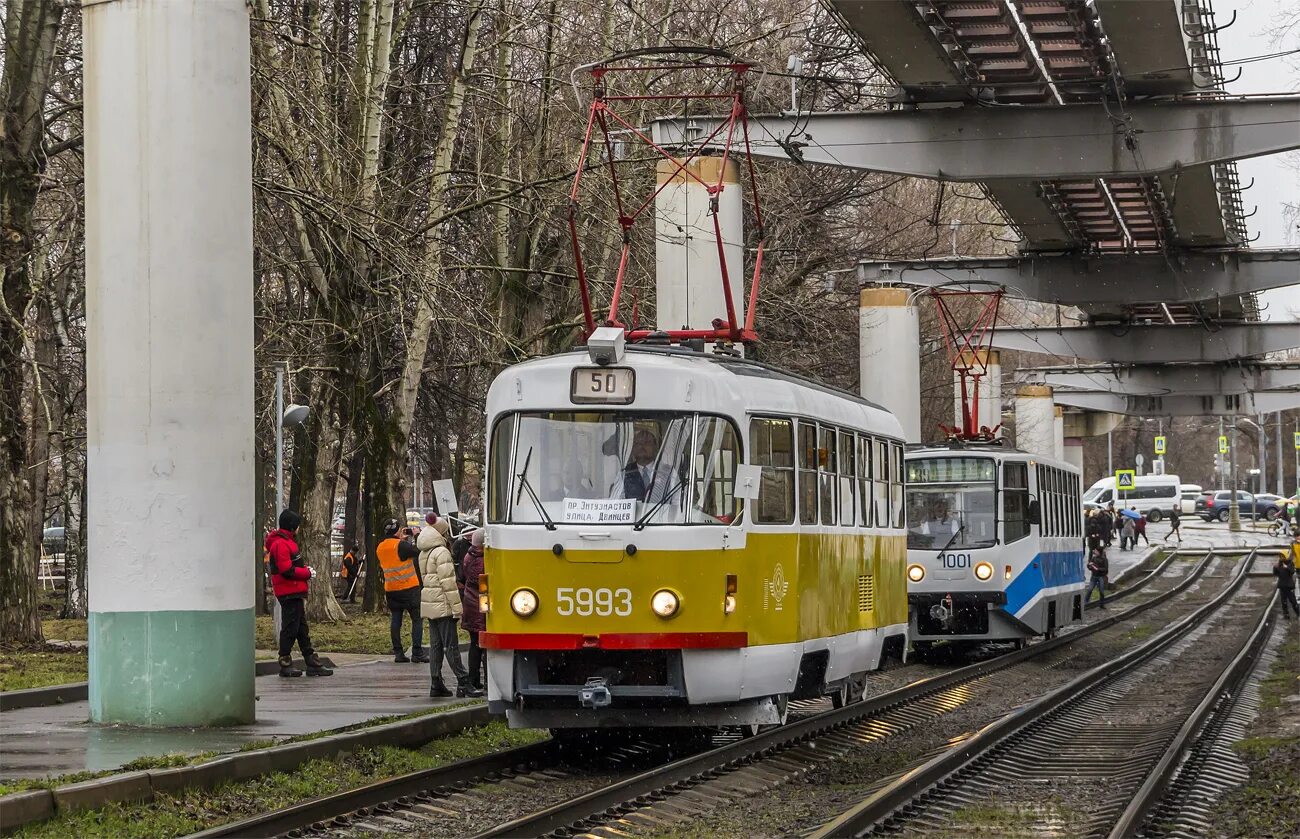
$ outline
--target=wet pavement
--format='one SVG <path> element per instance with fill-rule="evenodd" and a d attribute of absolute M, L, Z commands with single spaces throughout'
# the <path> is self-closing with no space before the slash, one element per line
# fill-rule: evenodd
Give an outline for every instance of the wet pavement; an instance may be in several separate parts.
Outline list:
<path fill-rule="evenodd" d="M 395 664 L 390 657 L 332 656 L 339 666 L 332 677 L 282 679 L 275 675 L 257 677 L 257 722 L 251 725 L 218 729 L 148 729 L 90 724 L 88 701 L 0 712 L 0 777 L 8 779 L 51 776 L 83 771 L 109 770 L 144 756 L 236 751 L 255 741 L 272 741 L 350 726 L 379 717 L 408 714 L 440 706 L 465 703 L 465 699 L 429 699 L 430 673 L 428 664 Z M 449 669 L 443 669 L 447 685 L 456 685 Z"/>

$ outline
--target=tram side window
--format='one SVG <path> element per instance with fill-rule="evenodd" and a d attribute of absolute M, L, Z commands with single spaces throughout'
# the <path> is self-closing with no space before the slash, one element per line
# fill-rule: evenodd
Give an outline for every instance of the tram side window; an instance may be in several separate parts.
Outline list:
<path fill-rule="evenodd" d="M 1007 544 L 1020 540 L 1029 534 L 1028 509 L 1029 496 L 1028 483 L 1028 468 L 1025 462 L 1003 462 L 1003 505 L 1004 539 Z"/>
<path fill-rule="evenodd" d="M 799 519 L 802 524 L 815 524 L 817 520 L 817 478 L 816 474 L 817 452 L 816 425 L 801 420 L 798 425 L 799 449 L 798 479 L 799 483 Z"/>
<path fill-rule="evenodd" d="M 1046 497 L 1049 514 L 1049 526 L 1044 535 L 1059 536 L 1060 520 L 1056 476 L 1055 470 L 1050 467 L 1046 467 Z"/>
<path fill-rule="evenodd" d="M 871 485 L 872 441 L 869 436 L 860 434 L 857 438 L 858 454 L 856 465 L 858 485 L 859 524 L 864 527 L 869 527 L 873 526 L 872 511 L 872 489 Z"/>
<path fill-rule="evenodd" d="M 850 431 L 839 430 L 838 434 L 839 514 L 839 520 L 842 525 L 853 527 L 855 521 L 855 467 L 856 459 L 854 434 Z"/>
<path fill-rule="evenodd" d="M 818 463 L 818 479 L 820 496 L 821 524 L 836 524 L 836 438 L 834 429 L 820 427 L 819 432 Z"/>
<path fill-rule="evenodd" d="M 1050 535 L 1050 509 L 1047 478 L 1047 467 L 1038 464 L 1035 468 L 1037 484 L 1037 495 L 1040 513 L 1040 535 Z"/>
<path fill-rule="evenodd" d="M 892 527 L 900 529 L 905 527 L 904 483 L 904 466 L 903 447 L 899 444 L 893 444 L 891 448 L 890 479 L 890 492 L 892 519 Z"/>
<path fill-rule="evenodd" d="M 889 526 L 891 519 L 889 512 L 888 470 L 889 466 L 888 445 L 885 440 L 875 439 L 875 456 L 873 460 L 874 510 L 873 519 L 876 527 L 884 528 Z"/>
<path fill-rule="evenodd" d="M 793 436 L 793 421 L 786 419 L 755 418 L 751 421 L 750 432 L 753 464 L 761 467 L 759 494 L 754 506 L 755 522 L 769 524 L 789 524 L 793 522 L 795 509 L 795 492 Z"/>

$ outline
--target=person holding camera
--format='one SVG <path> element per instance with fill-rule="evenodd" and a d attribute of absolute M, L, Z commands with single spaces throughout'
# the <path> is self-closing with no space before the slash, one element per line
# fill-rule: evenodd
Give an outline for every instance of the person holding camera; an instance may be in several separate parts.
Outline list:
<path fill-rule="evenodd" d="M 418 565 L 420 552 L 414 543 L 412 528 L 401 526 L 398 520 L 392 519 L 385 524 L 385 537 L 375 549 L 383 574 L 386 603 L 390 612 L 390 633 L 395 663 L 424 663 L 429 661 L 423 650 L 423 628 L 420 614 L 422 582 Z M 410 615 L 412 627 L 412 656 L 407 658 L 402 641 L 402 629 L 405 615 Z"/>
<path fill-rule="evenodd" d="M 305 564 L 296 541 L 296 532 L 301 523 L 301 516 L 294 511 L 286 509 L 280 515 L 278 521 L 279 529 L 269 533 L 264 543 L 273 591 L 281 607 L 281 624 L 278 652 L 281 677 L 300 677 L 304 672 L 294 667 L 291 656 L 293 645 L 296 640 L 303 655 L 307 676 L 332 676 L 333 671 L 323 665 L 311 642 L 305 611 L 305 602 L 310 580 L 316 576 L 315 570 Z"/>

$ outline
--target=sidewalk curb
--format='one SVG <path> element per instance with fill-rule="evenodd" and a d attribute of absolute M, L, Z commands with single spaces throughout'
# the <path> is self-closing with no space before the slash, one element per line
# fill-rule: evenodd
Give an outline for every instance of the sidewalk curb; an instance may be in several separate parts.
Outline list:
<path fill-rule="evenodd" d="M 346 754 L 361 748 L 383 745 L 417 747 L 438 738 L 487 724 L 492 718 L 485 703 L 477 705 L 347 732 L 326 735 L 310 740 L 226 755 L 191 766 L 127 772 L 49 789 L 18 792 L 0 797 L 0 831 L 8 831 L 22 825 L 81 810 L 98 808 L 110 803 L 130 801 L 151 801 L 157 792 L 172 793 L 184 788 L 212 788 L 226 782 L 243 780 L 272 772 L 291 770 L 310 760 Z"/>

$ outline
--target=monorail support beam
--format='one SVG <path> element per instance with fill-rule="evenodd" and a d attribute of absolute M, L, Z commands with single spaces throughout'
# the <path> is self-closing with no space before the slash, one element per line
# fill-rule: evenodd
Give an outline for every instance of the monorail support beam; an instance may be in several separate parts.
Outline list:
<path fill-rule="evenodd" d="M 1090 326 L 1055 329 L 1049 328 L 999 329 L 993 337 L 994 346 L 1003 350 L 1013 350 L 1124 364 L 1136 363 L 1221 362 L 1250 358 L 1300 347 L 1300 323 L 1292 322 L 1220 323 L 1212 331 L 1201 325 L 1129 325 L 1121 327 Z"/>
<path fill-rule="evenodd" d="M 1178 417 L 1219 416 L 1266 413 L 1300 408 L 1300 391 L 1257 392 L 1241 394 L 1140 396 L 1097 391 L 1070 391 L 1057 388 L 1053 395 L 1060 404 L 1119 415 Z"/>
<path fill-rule="evenodd" d="M 1278 249 L 1254 251 L 1178 251 L 1171 254 L 1133 254 L 1085 258 L 1066 254 L 984 259 L 943 259 L 911 261 L 861 261 L 857 267 L 861 283 L 888 282 L 928 287 L 954 283 L 977 283 L 1006 286 L 1012 294 L 1032 300 L 1068 305 L 1083 305 L 1120 299 L 1128 304 L 1203 301 L 1258 292 L 1300 283 L 1300 249 Z"/>
<path fill-rule="evenodd" d="M 906 441 L 910 443 L 921 443 L 920 410 L 920 361 L 919 314 L 916 306 L 910 302 L 908 290 L 900 288 L 865 288 L 860 293 L 860 392 L 864 397 L 889 409 L 901 423 Z"/>
<path fill-rule="evenodd" d="M 1051 387 L 1103 391 L 1121 395 L 1151 396 L 1169 394 L 1189 395 L 1244 394 L 1250 392 L 1300 390 L 1300 365 L 1291 364 L 1275 365 L 1253 364 L 1232 365 L 1214 364 L 1190 364 L 1186 365 L 1139 365 L 1124 367 L 1099 366 L 1066 368 L 1037 368 L 1023 371 L 1023 375 L 1045 383 Z"/>
<path fill-rule="evenodd" d="M 1035 384 L 1023 384 L 1017 387 L 1014 400 L 1015 430 L 1016 448 L 1046 458 L 1057 457 L 1055 438 L 1057 422 L 1052 388 Z"/>
<path fill-rule="evenodd" d="M 1126 103 L 1121 111 L 1094 104 L 1002 107 L 964 106 L 908 110 L 752 116 L 750 136 L 754 154 L 780 159 L 951 181 L 976 182 L 1003 179 L 1074 179 L 1157 174 L 1300 148 L 1300 95 L 1257 98 Z M 718 126 L 718 118 L 661 119 L 652 124 L 654 140 L 663 146 L 686 147 Z"/>

